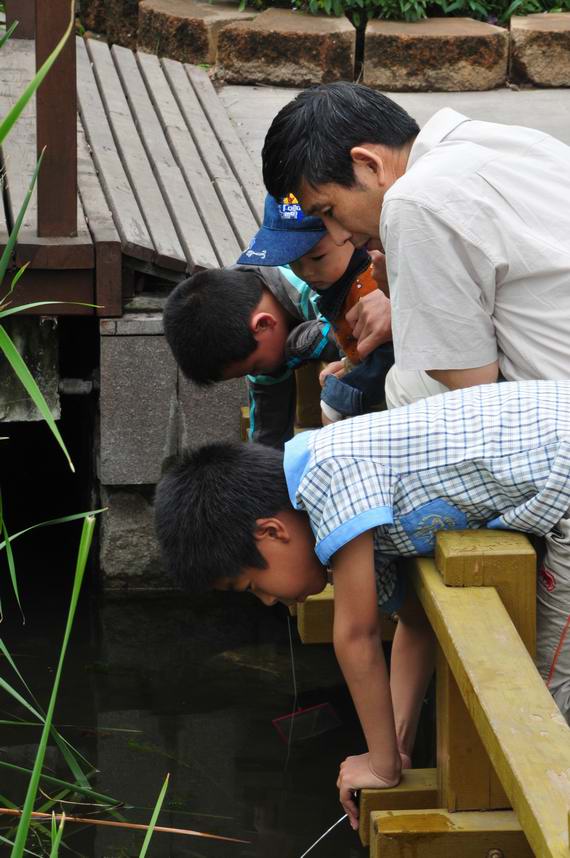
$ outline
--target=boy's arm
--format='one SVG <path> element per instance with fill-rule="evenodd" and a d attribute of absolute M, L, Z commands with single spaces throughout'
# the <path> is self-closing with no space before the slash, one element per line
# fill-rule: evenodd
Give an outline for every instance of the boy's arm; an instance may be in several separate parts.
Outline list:
<path fill-rule="evenodd" d="M 335 553 L 333 561 L 335 601 L 333 636 L 335 652 L 347 683 L 367 741 L 368 754 L 348 758 L 342 765 L 338 783 L 341 802 L 348 814 L 352 826 L 357 827 L 358 810 L 352 798 L 351 791 L 365 787 L 380 788 L 394 785 L 399 781 L 401 764 L 397 746 L 394 717 L 387 669 L 382 651 L 374 566 L 373 540 L 371 532 L 365 532 Z"/>
<path fill-rule="evenodd" d="M 390 680 L 399 753 L 409 758 L 412 752 L 423 700 L 434 669 L 435 653 L 435 639 L 430 625 L 414 590 L 409 586 L 405 602 L 398 612 L 398 622 L 392 646 Z"/>
<path fill-rule="evenodd" d="M 281 376 L 248 376 L 250 419 L 249 435 L 250 440 L 280 449 L 293 437 L 296 406 L 296 384 L 294 370 L 285 369 Z"/>

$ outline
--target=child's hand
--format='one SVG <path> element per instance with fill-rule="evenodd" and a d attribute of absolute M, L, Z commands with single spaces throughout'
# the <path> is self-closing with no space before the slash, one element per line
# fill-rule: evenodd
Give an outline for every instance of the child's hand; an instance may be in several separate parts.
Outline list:
<path fill-rule="evenodd" d="M 319 382 L 322 388 L 323 387 L 327 376 L 332 375 L 339 378 L 346 374 L 346 370 L 343 361 L 339 360 L 340 361 L 334 361 L 328 364 L 319 374 Z"/>
<path fill-rule="evenodd" d="M 339 792 L 340 801 L 348 816 L 351 827 L 356 830 L 358 826 L 359 811 L 353 796 L 354 791 L 364 788 L 375 789 L 381 789 L 396 786 L 400 780 L 400 773 L 391 776 L 386 772 L 387 778 L 376 772 L 371 768 L 370 753 L 349 757 L 341 764 L 337 785 Z"/>

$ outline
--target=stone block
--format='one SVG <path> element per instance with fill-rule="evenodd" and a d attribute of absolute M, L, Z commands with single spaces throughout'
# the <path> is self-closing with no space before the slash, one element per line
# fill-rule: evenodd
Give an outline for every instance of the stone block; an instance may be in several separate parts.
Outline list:
<path fill-rule="evenodd" d="M 151 499 L 152 492 L 148 489 L 136 488 L 118 488 L 101 486 L 101 504 L 108 509 L 101 516 L 100 566 L 103 586 L 108 590 L 139 589 L 143 590 L 158 589 L 174 589 L 174 582 L 161 567 L 160 554 L 154 531 L 153 513 Z"/>
<path fill-rule="evenodd" d="M 179 448 L 198 446 L 205 443 L 241 440 L 241 407 L 247 403 L 247 389 L 245 380 L 241 378 L 213 385 L 207 388 L 201 388 L 179 375 L 179 405 L 180 413 Z"/>
<path fill-rule="evenodd" d="M 249 22 L 228 25 L 219 33 L 216 77 L 226 81 L 244 84 L 264 84 L 302 87 L 338 80 L 352 80 L 354 74 L 355 30 L 347 19 L 324 16 L 315 16 L 282 9 L 268 9 Z"/>
<path fill-rule="evenodd" d="M 542 13 L 511 18 L 511 55 L 513 77 L 539 86 L 552 87 L 570 87 L 570 13 Z"/>
<path fill-rule="evenodd" d="M 178 432 L 177 421 L 177 371 L 174 360 L 163 336 L 151 335 L 101 336 L 100 447 L 99 477 L 102 483 L 109 485 L 152 484 L 159 480 L 162 460 L 176 452 Z M 151 316 L 148 323 L 151 327 L 157 321 Z"/>
<path fill-rule="evenodd" d="M 364 56 L 364 83 L 375 88 L 391 91 L 467 91 L 488 90 L 504 84 L 507 73 L 509 36 L 505 29 L 472 19 L 448 17 L 428 19 L 412 23 L 389 21 L 370 21 L 366 28 Z"/>
<path fill-rule="evenodd" d="M 195 63 L 214 63 L 216 59 L 218 36 L 221 29 L 229 23 L 249 21 L 259 13 L 249 10 L 240 12 L 237 4 L 223 3 L 210 3 L 203 0 L 142 0 L 139 11 L 138 47 L 143 50 L 184 62 Z"/>

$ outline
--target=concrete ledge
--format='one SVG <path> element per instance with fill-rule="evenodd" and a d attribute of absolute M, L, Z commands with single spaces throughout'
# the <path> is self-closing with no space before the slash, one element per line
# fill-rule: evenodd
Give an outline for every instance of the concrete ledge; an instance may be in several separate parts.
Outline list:
<path fill-rule="evenodd" d="M 541 86 L 551 87 L 570 86 L 570 13 L 545 13 L 511 18 L 512 67 L 513 75 L 517 78 Z"/>
<path fill-rule="evenodd" d="M 260 14 L 250 22 L 228 25 L 219 33 L 216 77 L 227 82 L 247 84 L 261 83 L 266 84 L 301 87 L 338 80 L 352 80 L 354 68 L 355 30 L 346 18 L 331 18 L 324 16 L 314 16 L 282 9 L 270 9 Z"/>
<path fill-rule="evenodd" d="M 216 59 L 218 36 L 221 29 L 231 23 L 243 23 L 255 18 L 258 13 L 254 11 L 239 12 L 237 4 L 200 2 L 200 0 L 142 0 L 139 9 L 139 23 L 138 48 L 143 50 L 183 62 L 213 64 Z"/>
<path fill-rule="evenodd" d="M 508 30 L 467 18 L 432 18 L 424 21 L 409 23 L 390 21 L 370 21 L 366 28 L 364 62 L 364 84 L 388 91 L 460 91 L 489 90 L 505 83 L 507 72 L 509 39 Z"/>

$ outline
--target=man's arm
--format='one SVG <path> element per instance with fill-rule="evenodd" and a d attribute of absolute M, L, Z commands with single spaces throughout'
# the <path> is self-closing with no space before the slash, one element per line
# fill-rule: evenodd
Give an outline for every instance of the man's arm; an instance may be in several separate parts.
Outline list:
<path fill-rule="evenodd" d="M 366 787 L 377 788 L 393 786 L 399 782 L 401 765 L 396 740 L 394 716 L 387 669 L 382 651 L 374 566 L 373 540 L 371 532 L 365 532 L 335 553 L 333 561 L 335 604 L 333 635 L 335 653 L 347 683 L 367 741 L 368 754 L 347 758 L 342 765 L 337 785 L 340 791 L 340 800 L 348 814 L 352 826 L 357 827 L 358 810 L 352 798 L 352 791 Z"/>
<path fill-rule="evenodd" d="M 429 370 L 427 374 L 451 390 L 485 384 L 495 383 L 498 379 L 499 373 L 499 364 L 497 359 L 495 361 L 486 365 L 469 369 L 453 370 Z"/>

